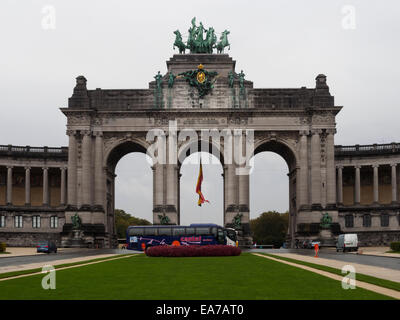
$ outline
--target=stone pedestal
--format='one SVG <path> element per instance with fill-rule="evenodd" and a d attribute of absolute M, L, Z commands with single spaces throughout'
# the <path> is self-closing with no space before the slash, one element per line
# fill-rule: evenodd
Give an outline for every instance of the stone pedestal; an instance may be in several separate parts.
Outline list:
<path fill-rule="evenodd" d="M 72 233 L 73 235 L 71 241 L 70 247 L 77 248 L 79 248 L 84 247 L 83 232 L 80 230 L 73 230 Z"/>
<path fill-rule="evenodd" d="M 321 242 L 321 247 L 328 247 L 335 246 L 335 239 L 330 229 L 321 229 L 319 234 L 319 238 Z"/>

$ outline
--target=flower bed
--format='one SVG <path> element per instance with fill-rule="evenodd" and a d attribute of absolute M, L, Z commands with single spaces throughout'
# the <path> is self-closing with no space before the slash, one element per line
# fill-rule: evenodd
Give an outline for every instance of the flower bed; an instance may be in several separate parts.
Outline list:
<path fill-rule="evenodd" d="M 241 248 L 225 245 L 186 245 L 179 246 L 161 245 L 157 246 L 151 247 L 146 250 L 146 255 L 152 257 L 184 257 L 207 256 L 237 256 L 241 254 Z"/>

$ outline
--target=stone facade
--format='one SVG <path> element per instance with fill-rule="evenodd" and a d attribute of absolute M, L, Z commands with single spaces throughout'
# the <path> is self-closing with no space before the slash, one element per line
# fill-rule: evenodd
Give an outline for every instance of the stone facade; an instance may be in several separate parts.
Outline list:
<path fill-rule="evenodd" d="M 5 216 L 6 224 L 0 231 L 0 240 L 17 245 L 22 244 L 10 234 L 21 235 L 29 242 L 35 240 L 36 231 L 54 236 L 63 245 L 67 245 L 71 235 L 71 218 L 77 211 L 82 220 L 86 246 L 113 247 L 116 243 L 114 212 L 115 166 L 124 155 L 131 152 L 146 152 L 149 146 L 146 135 L 150 129 L 158 128 L 168 132 L 170 121 L 175 121 L 178 133 L 189 128 L 199 132 L 203 129 L 245 129 L 254 131 L 254 153 L 270 151 L 280 154 L 288 163 L 290 224 L 288 234 L 292 244 L 295 238 L 316 237 L 322 213 L 329 212 L 337 232 L 360 232 L 363 243 L 373 244 L 389 237 L 396 238 L 400 229 L 398 222 L 399 176 L 400 150 L 395 148 L 392 153 L 372 152 L 359 147 L 334 146 L 336 129 L 335 116 L 342 108 L 335 105 L 324 75 L 317 75 L 315 88 L 275 89 L 253 89 L 253 82 L 246 80 L 241 84 L 237 76 L 230 87 L 228 76 L 235 71 L 235 61 L 226 54 L 188 54 L 173 56 L 167 63 L 168 73 L 164 76 L 159 90 L 155 81 L 149 82 L 149 89 L 117 90 L 87 89 L 87 80 L 79 75 L 67 108 L 60 108 L 67 118 L 68 148 L 39 148 L 0 146 L 0 215 Z M 213 142 L 200 139 L 196 143 L 220 158 L 224 173 L 224 225 L 230 225 L 236 214 L 242 214 L 243 235 L 249 235 L 249 176 L 235 174 L 240 167 L 224 158 L 226 147 L 223 140 L 217 147 Z M 179 190 L 180 162 L 173 164 L 153 164 L 153 223 L 159 224 L 159 214 L 165 214 L 174 225 L 180 222 Z M 200 99 L 196 88 L 190 86 L 184 78 L 177 76 L 172 87 L 168 85 L 169 72 L 177 75 L 182 72 L 197 69 L 201 63 L 205 70 L 218 72 L 213 88 L 209 94 Z M 360 219 L 366 212 L 371 213 L 371 227 L 360 227 Z M 190 154 L 191 148 L 180 150 L 181 141 L 177 150 L 167 149 L 184 158 Z M 28 228 L 35 223 L 29 219 L 35 215 L 41 215 L 41 228 Z M 386 215 L 382 227 L 376 221 L 382 213 L 389 213 L 389 226 L 386 226 Z M 17 227 L 16 211 L 23 213 L 23 229 Z M 53 215 L 58 217 L 57 227 L 50 227 Z M 42 182 L 37 185 L 29 182 L 38 179 Z M 368 170 L 374 166 L 372 179 Z M 390 175 L 390 188 L 387 183 L 388 171 Z M 354 224 L 350 228 L 350 221 L 353 214 Z M 352 203 L 350 193 L 355 195 Z"/>

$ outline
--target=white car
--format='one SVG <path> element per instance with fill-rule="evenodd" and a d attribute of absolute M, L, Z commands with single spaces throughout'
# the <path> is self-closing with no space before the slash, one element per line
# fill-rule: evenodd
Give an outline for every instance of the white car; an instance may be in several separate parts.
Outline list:
<path fill-rule="evenodd" d="M 343 252 L 348 251 L 358 251 L 358 238 L 357 234 L 340 234 L 338 238 L 336 246 L 336 250 L 338 253 L 341 249 Z"/>

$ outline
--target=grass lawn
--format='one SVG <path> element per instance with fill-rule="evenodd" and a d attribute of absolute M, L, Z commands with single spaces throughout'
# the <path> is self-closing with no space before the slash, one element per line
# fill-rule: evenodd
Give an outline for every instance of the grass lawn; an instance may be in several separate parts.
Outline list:
<path fill-rule="evenodd" d="M 342 289 L 340 282 L 311 272 L 253 255 L 249 253 L 242 253 L 242 256 L 230 257 L 153 258 L 141 255 L 75 268 L 56 271 L 56 290 L 42 290 L 41 281 L 44 275 L 35 275 L 17 279 L 4 280 L 0 282 L 0 299 L 199 299 L 203 300 L 208 299 L 389 299 L 391 298 L 364 289 L 346 290 Z"/>

